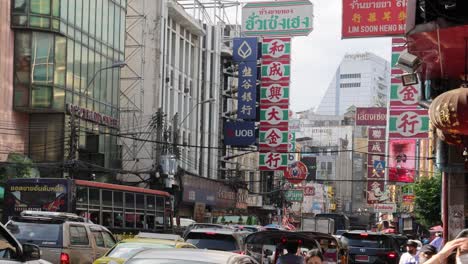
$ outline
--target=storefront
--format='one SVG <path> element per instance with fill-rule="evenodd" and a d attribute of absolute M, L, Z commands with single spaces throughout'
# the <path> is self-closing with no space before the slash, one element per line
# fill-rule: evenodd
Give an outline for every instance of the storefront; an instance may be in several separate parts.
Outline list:
<path fill-rule="evenodd" d="M 196 176 L 185 174 L 182 179 L 183 193 L 183 197 L 179 212 L 180 217 L 195 219 L 198 222 L 211 222 L 213 217 L 221 216 L 229 213 L 236 207 L 237 201 L 237 193 L 233 188 L 223 183 L 218 181 Z"/>

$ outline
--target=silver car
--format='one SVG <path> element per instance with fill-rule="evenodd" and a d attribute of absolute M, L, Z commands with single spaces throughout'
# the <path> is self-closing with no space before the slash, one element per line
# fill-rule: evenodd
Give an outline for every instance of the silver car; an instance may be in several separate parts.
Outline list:
<path fill-rule="evenodd" d="M 14 217 L 8 222 L 6 226 L 9 230 L 20 242 L 33 244 L 40 247 L 44 259 L 53 263 L 91 264 L 95 260 L 104 255 L 111 247 L 115 245 L 116 241 L 110 231 L 105 227 L 88 222 L 84 219 L 73 214 L 61 213 L 39 212 L 24 212 L 20 217 Z"/>
<path fill-rule="evenodd" d="M 259 263 L 249 256 L 228 252 L 211 250 L 197 249 L 147 249 L 136 254 L 127 260 L 126 264 L 165 264 L 169 263 L 174 264 L 184 264 L 188 263 L 193 264 L 257 264 Z"/>

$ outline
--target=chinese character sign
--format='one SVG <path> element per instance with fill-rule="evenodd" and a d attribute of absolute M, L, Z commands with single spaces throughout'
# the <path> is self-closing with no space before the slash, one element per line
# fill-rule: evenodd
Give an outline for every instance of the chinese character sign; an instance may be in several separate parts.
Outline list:
<path fill-rule="evenodd" d="M 429 129 L 429 121 L 428 112 L 426 109 L 402 110 L 396 110 L 390 109 L 389 130 L 389 138 L 427 138 Z"/>
<path fill-rule="evenodd" d="M 262 47 L 262 72 L 261 76 L 262 84 L 260 91 L 260 105 L 289 105 L 289 97 L 290 65 L 291 43 L 291 38 L 263 38 Z"/>
<path fill-rule="evenodd" d="M 380 180 L 369 180 L 367 184 L 367 203 L 369 204 L 384 203 L 390 200 L 390 192 L 385 188 L 385 184 L 384 181 Z"/>
<path fill-rule="evenodd" d="M 403 182 L 410 183 L 414 182 L 414 179 L 416 167 L 416 162 L 415 158 L 416 152 L 416 139 L 390 139 L 389 144 L 389 167 L 388 171 L 389 175 L 389 180 L 395 182 Z"/>
<path fill-rule="evenodd" d="M 257 65 L 256 60 L 252 62 L 243 62 L 239 63 L 238 91 L 238 118 L 246 120 L 254 120 L 256 117 L 256 105 L 257 97 L 256 93 L 257 81 Z"/>
<path fill-rule="evenodd" d="M 386 135 L 385 134 L 385 128 L 368 128 L 368 136 L 369 140 L 385 140 Z"/>
<path fill-rule="evenodd" d="M 342 38 L 369 37 L 399 35 L 404 35 L 406 28 L 406 12 L 407 0 L 343 0 L 342 33 Z"/>
<path fill-rule="evenodd" d="M 291 49 L 291 38 L 264 38 L 262 42 L 262 59 L 267 60 L 290 61 Z"/>
<path fill-rule="evenodd" d="M 284 36 L 306 36 L 313 30 L 313 6 L 311 2 L 307 0 L 284 0 L 282 1 L 254 2 L 246 4 L 242 9 L 242 32 L 247 36 L 263 36 L 267 35 Z"/>
<path fill-rule="evenodd" d="M 284 170 L 287 168 L 288 164 L 288 155 L 285 153 L 263 152 L 265 153 L 260 153 L 259 160 L 259 170 Z"/>

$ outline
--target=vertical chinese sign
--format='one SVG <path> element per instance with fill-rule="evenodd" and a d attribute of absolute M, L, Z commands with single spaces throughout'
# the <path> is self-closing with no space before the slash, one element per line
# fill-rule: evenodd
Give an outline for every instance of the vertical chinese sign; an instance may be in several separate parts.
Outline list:
<path fill-rule="evenodd" d="M 289 110 L 289 93 L 290 71 L 291 38 L 263 38 L 262 47 L 261 81 L 260 96 L 260 128 L 259 134 L 260 170 L 284 170 L 288 164 L 289 136 L 288 130 Z"/>
<path fill-rule="evenodd" d="M 388 156 L 388 179 L 392 182 L 399 182 L 410 183 L 414 181 L 416 170 L 416 155 L 417 139 L 428 139 L 429 124 L 428 109 L 423 109 L 418 106 L 418 99 L 420 96 L 420 87 L 416 85 L 403 86 L 400 76 L 406 72 L 395 66 L 401 53 L 405 50 L 406 38 L 393 38 L 392 41 L 391 83 L 389 111 L 390 115 L 388 120 L 389 136 L 389 146 L 387 150 Z"/>
<path fill-rule="evenodd" d="M 234 146 L 247 146 L 254 145 L 256 141 L 255 122 L 257 115 L 256 103 L 257 101 L 257 74 L 258 42 L 256 37 L 252 37 L 248 38 L 233 38 L 233 60 L 238 66 L 238 103 L 237 118 L 244 121 L 232 122 L 224 122 L 224 144 Z"/>
<path fill-rule="evenodd" d="M 235 38 L 233 41 L 233 52 L 234 50 L 233 58 L 234 62 L 238 63 L 238 109 L 237 118 L 245 120 L 256 120 L 256 103 L 257 99 L 256 95 L 257 79 L 257 56 L 258 52 L 257 37 L 251 37 L 249 38 Z"/>
<path fill-rule="evenodd" d="M 389 197 L 387 190 L 386 192 L 385 177 L 385 172 L 386 164 L 385 160 L 386 146 L 386 140 L 387 108 L 370 107 L 362 108 L 361 107 L 356 109 L 356 125 L 361 126 L 367 126 L 368 135 L 367 164 L 367 203 L 370 204 L 384 203 L 388 201 Z"/>

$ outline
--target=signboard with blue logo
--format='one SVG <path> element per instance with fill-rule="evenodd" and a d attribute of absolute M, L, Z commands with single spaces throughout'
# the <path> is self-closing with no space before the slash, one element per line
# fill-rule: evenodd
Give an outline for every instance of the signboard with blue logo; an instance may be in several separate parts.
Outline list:
<path fill-rule="evenodd" d="M 257 61 L 258 51 L 258 44 L 257 37 L 249 37 L 245 38 L 234 38 L 233 41 L 233 60 L 234 62 L 249 61 Z"/>
<path fill-rule="evenodd" d="M 255 126 L 255 122 L 226 122 L 224 125 L 224 145 L 245 146 L 254 145 L 256 141 Z"/>
<path fill-rule="evenodd" d="M 385 161 L 379 160 L 374 160 L 374 165 L 373 163 L 374 169 L 378 172 L 382 172 L 385 168 Z"/>
<path fill-rule="evenodd" d="M 238 88 L 238 118 L 246 120 L 256 120 L 256 108 L 257 94 L 256 90 L 257 84 L 257 65 L 256 61 L 250 61 L 246 62 L 239 62 Z"/>

